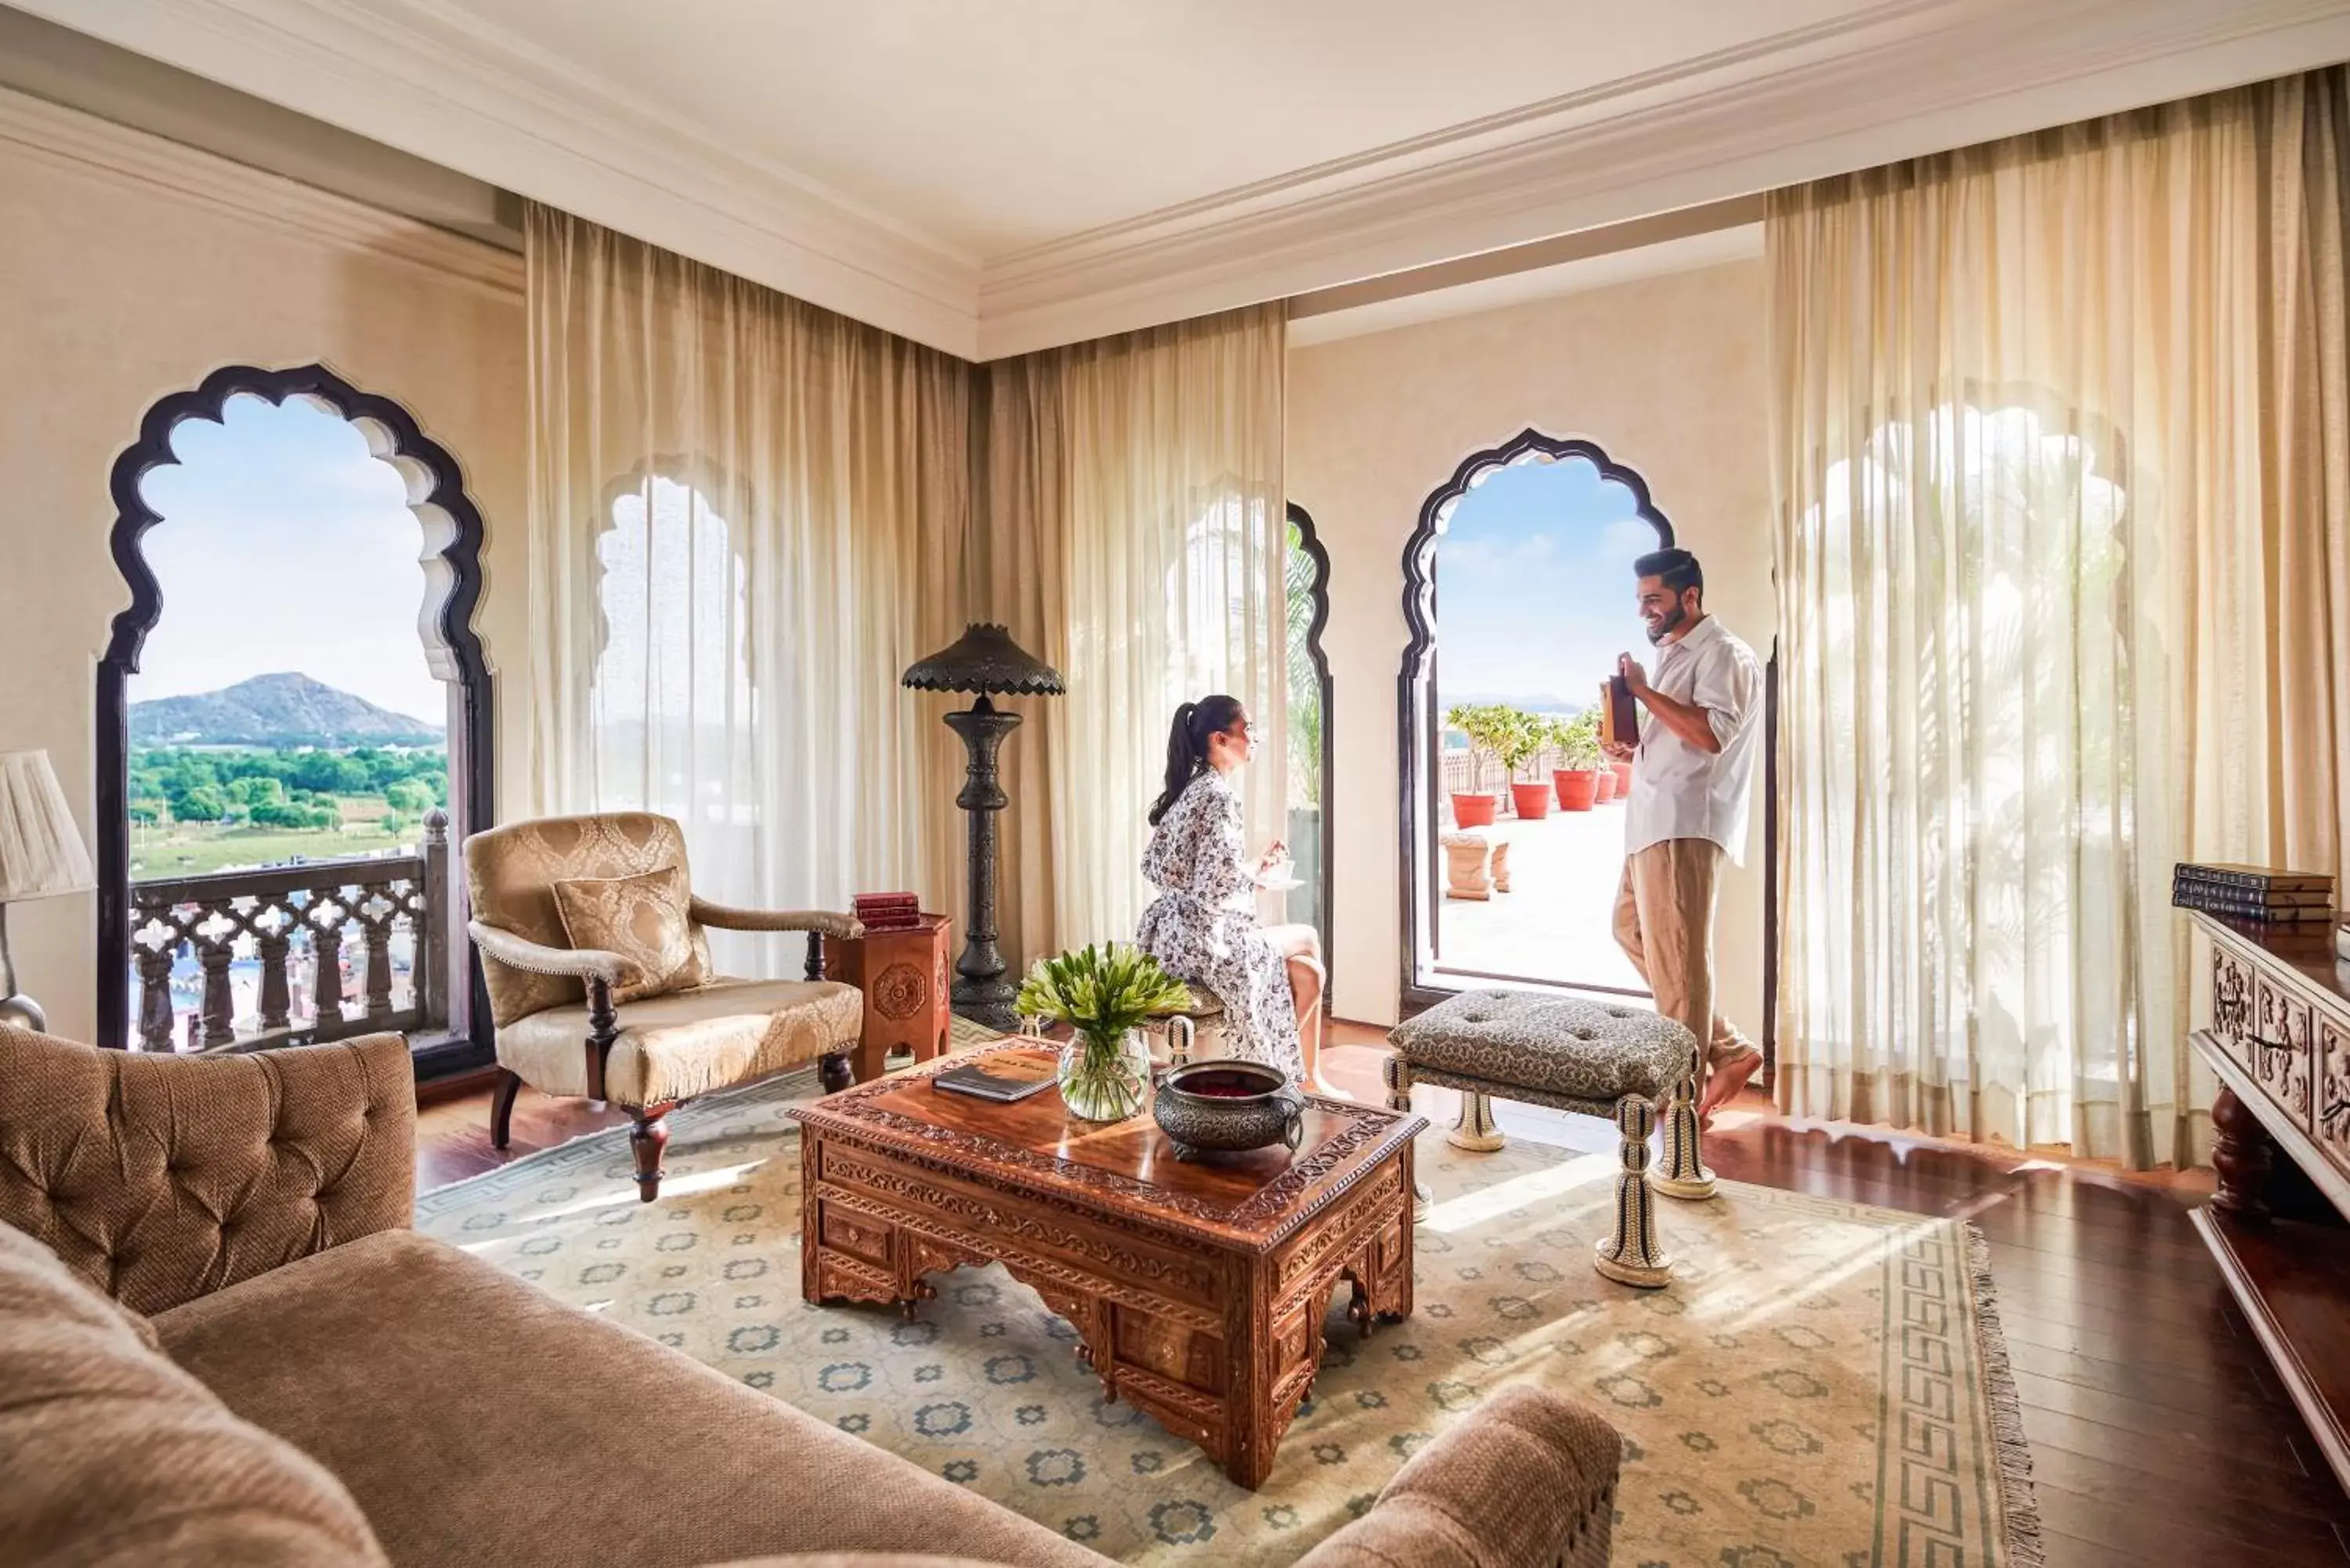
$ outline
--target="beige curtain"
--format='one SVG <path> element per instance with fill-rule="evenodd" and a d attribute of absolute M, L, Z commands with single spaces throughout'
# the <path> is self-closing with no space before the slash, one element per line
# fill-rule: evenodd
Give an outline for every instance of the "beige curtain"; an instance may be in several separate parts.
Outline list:
<path fill-rule="evenodd" d="M 1241 697 L 1254 718 L 1259 757 L 1244 781 L 1253 838 L 1261 842 L 1281 832 L 1285 766 L 1283 438 L 1284 314 L 1272 305 L 991 364 L 978 397 L 979 518 L 974 547 L 975 589 L 986 613 L 1067 676 L 1066 697 L 1022 704 L 1030 722 L 1005 746 L 1008 811 L 1001 919 L 1005 951 L 1026 959 L 1082 941 L 1130 938 L 1149 892 L 1139 871 L 1149 805 L 1162 786 L 1168 726 L 1180 702 L 1221 691 Z"/>
<path fill-rule="evenodd" d="M 2345 837 L 2345 653 L 2350 653 L 2343 260 L 2345 75 L 2340 68 L 1777 192 L 1768 216 L 1778 594 L 1782 629 L 1780 1101 L 1789 1111 L 2073 1148 L 2139 1165 L 2194 1157 L 2204 1095 L 2189 1079 L 2184 1037 L 2190 954 L 2167 898 L 2173 861 L 2191 855 L 2337 869 Z"/>
<path fill-rule="evenodd" d="M 528 532 L 533 636 L 527 669 L 510 672 L 507 696 L 530 711 L 529 797 L 538 814 L 643 806 L 684 823 L 697 892 L 751 907 L 841 907 L 855 891 L 910 888 L 961 917 L 960 747 L 937 719 L 944 702 L 899 690 L 902 668 L 958 635 L 964 617 L 970 368 L 963 363 L 553 210 L 533 204 L 526 216 L 533 442 Z M 780 972 L 798 957 L 798 939 L 725 937 L 722 961 L 737 972 Z"/>

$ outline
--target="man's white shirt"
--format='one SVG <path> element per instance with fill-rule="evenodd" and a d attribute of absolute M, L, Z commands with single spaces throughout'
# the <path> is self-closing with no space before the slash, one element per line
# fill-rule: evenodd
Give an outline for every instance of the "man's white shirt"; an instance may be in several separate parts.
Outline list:
<path fill-rule="evenodd" d="M 1709 614 L 1678 641 L 1662 648 L 1649 681 L 1663 695 L 1704 709 L 1721 750 L 1709 753 L 1681 740 L 1650 712 L 1644 715 L 1626 818 L 1627 855 L 1673 838 L 1704 838 L 1720 846 L 1734 864 L 1742 862 L 1748 821 L 1749 795 L 1762 719 L 1764 679 L 1762 665 L 1750 648 Z"/>

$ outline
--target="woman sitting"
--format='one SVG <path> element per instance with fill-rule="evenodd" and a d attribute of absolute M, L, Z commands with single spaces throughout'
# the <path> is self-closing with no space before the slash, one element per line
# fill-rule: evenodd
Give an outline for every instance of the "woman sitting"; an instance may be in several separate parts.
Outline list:
<path fill-rule="evenodd" d="M 1179 708 L 1170 733 L 1165 790 L 1148 815 L 1154 830 L 1143 860 L 1143 874 L 1161 891 L 1141 916 L 1137 942 L 1173 975 L 1212 991 L 1221 999 L 1234 1054 L 1278 1066 L 1315 1094 L 1336 1094 L 1319 1075 L 1321 1004 L 1325 986 L 1316 932 L 1307 925 L 1257 927 L 1253 898 L 1272 867 L 1286 858 L 1278 840 L 1253 861 L 1245 858 L 1243 808 L 1229 776 L 1249 760 L 1253 746 L 1248 716 L 1236 698 L 1216 695 Z"/>

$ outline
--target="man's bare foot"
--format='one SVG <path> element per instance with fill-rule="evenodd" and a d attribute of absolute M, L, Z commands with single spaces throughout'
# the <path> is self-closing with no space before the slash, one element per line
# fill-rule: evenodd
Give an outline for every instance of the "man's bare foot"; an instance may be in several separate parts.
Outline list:
<path fill-rule="evenodd" d="M 1750 1050 L 1742 1054 L 1728 1058 L 1711 1070 L 1698 1109 L 1700 1128 L 1710 1130 L 1715 1113 L 1724 1105 L 1735 1097 L 1762 1064 L 1760 1051 Z"/>

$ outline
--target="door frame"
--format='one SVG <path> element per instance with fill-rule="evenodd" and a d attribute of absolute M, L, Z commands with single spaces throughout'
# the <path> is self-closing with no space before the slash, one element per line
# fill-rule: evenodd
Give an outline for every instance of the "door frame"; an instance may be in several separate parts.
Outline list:
<path fill-rule="evenodd" d="M 1408 1017 L 1458 992 L 1458 989 L 1424 983 L 1419 975 L 1422 935 L 1433 948 L 1441 900 L 1441 858 L 1434 840 L 1440 816 L 1440 715 L 1435 711 L 1438 628 L 1435 547 L 1458 502 L 1489 475 L 1503 468 L 1581 458 L 1595 464 L 1603 479 L 1623 484 L 1636 499 L 1638 516 L 1656 530 L 1659 549 L 1674 547 L 1673 524 L 1655 504 L 1645 480 L 1637 471 L 1613 461 L 1597 442 L 1583 438 L 1554 438 L 1530 427 L 1499 445 L 1471 453 L 1424 501 L 1402 554 L 1402 607 L 1409 631 L 1397 687 L 1399 886 L 1399 1016 Z"/>

